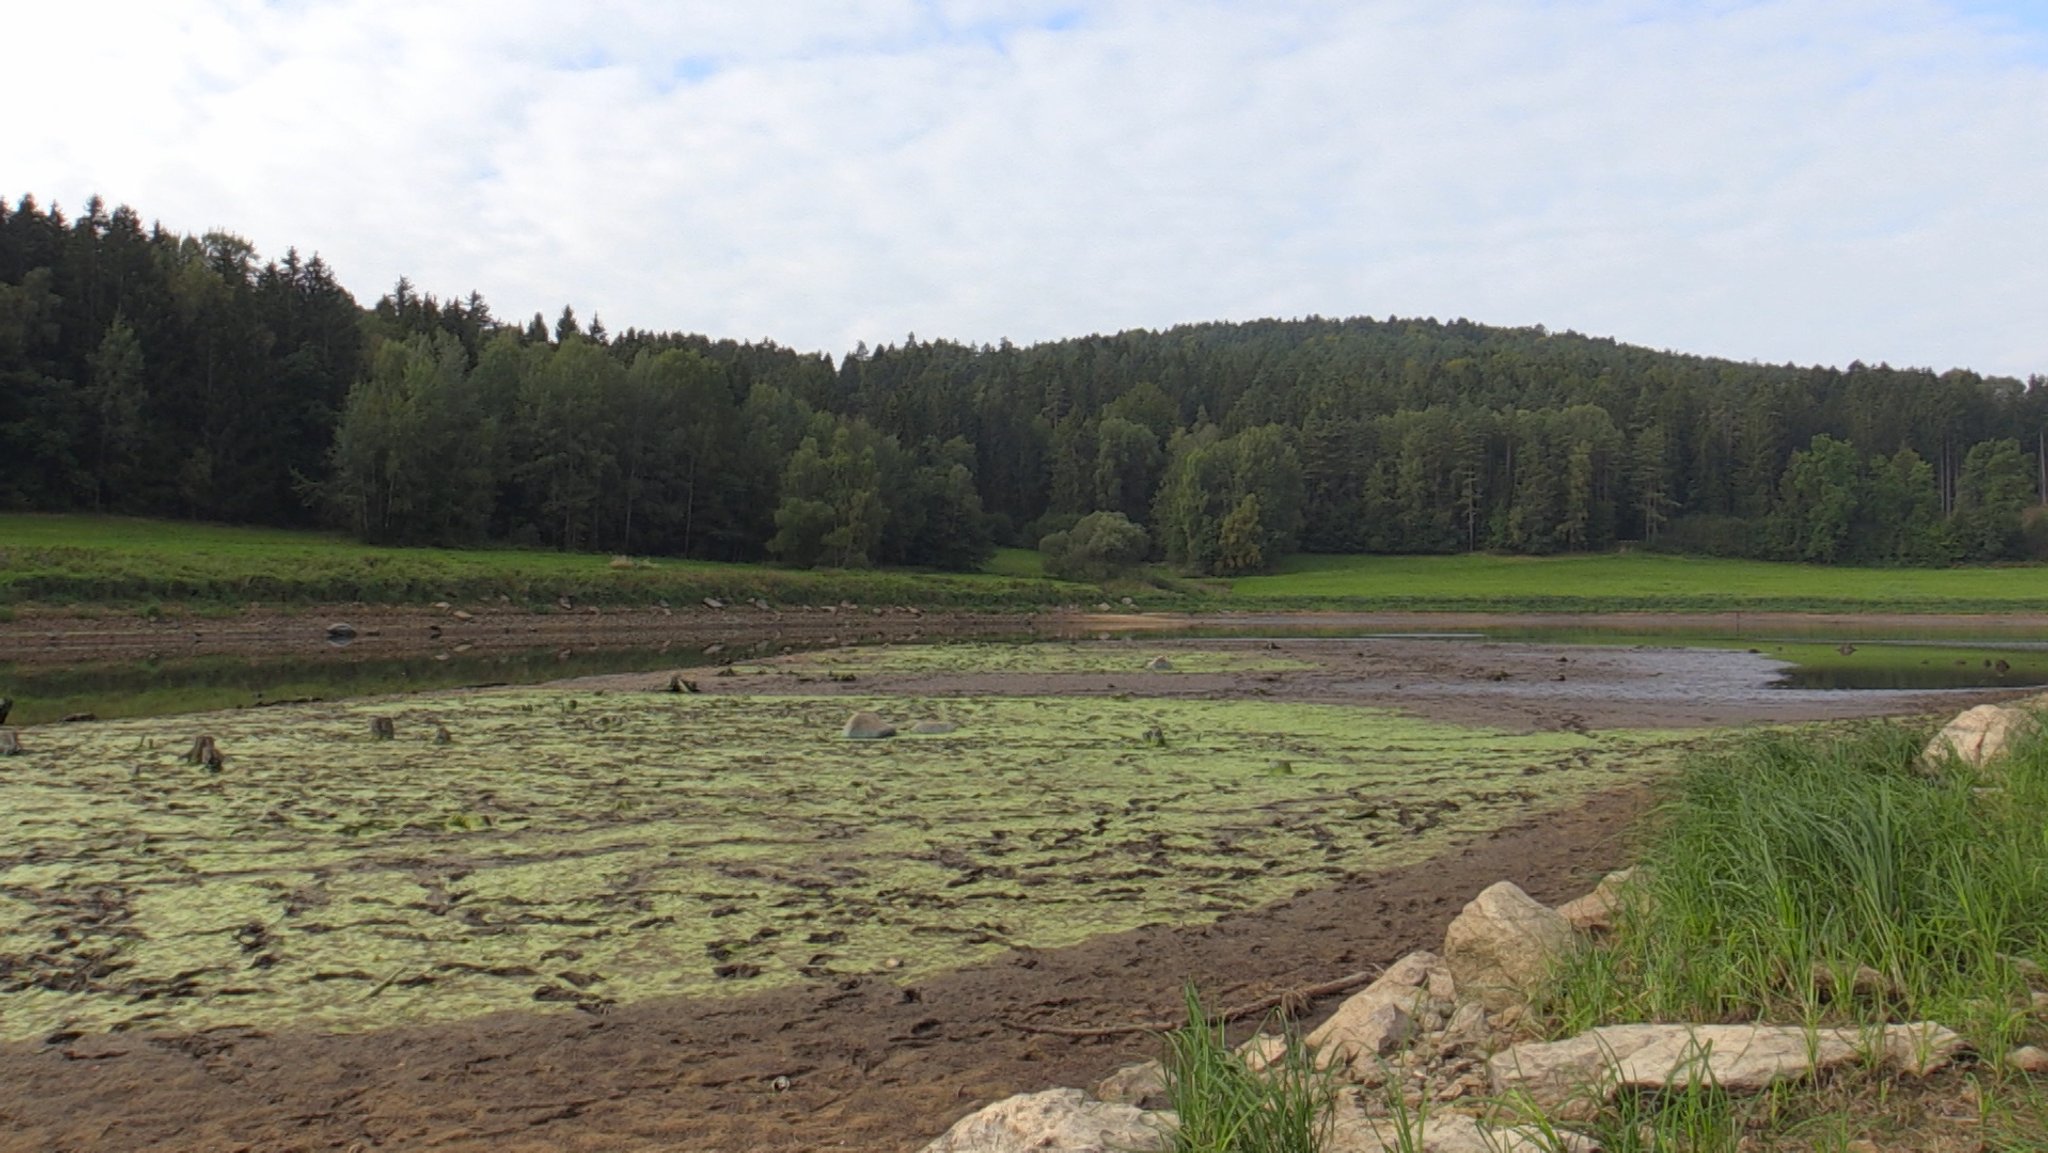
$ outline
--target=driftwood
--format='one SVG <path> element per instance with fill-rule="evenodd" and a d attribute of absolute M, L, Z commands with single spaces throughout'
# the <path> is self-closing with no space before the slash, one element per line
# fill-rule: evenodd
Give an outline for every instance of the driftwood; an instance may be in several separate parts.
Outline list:
<path fill-rule="evenodd" d="M 1380 975 L 1382 969 L 1357 972 L 1325 983 L 1286 991 L 1226 1009 L 1212 1016 L 1212 1021 L 1219 1023 L 1233 1022 L 1278 1008 L 1284 1009 L 1291 1015 L 1299 1012 L 1312 1000 L 1345 992 L 1369 983 Z M 1004 1019 L 1003 1026 L 1025 1033 L 1084 1039 L 1167 1032 L 1184 1024 L 1178 1020 L 1157 1020 L 1116 1026 L 1082 1027 L 1040 1026 Z"/>

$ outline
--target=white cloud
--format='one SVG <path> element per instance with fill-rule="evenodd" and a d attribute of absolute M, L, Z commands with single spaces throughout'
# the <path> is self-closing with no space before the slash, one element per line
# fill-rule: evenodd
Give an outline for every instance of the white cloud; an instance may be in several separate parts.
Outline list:
<path fill-rule="evenodd" d="M 1991 5 L 1837 0 L 1295 3 L 888 0 L 819 4 L 198 0 L 98 5 L 90 25 L 43 9 L 10 18 L 10 68 L 0 83 L 13 116 L 2 179 L 73 206 L 95 191 L 182 230 L 229 226 L 270 252 L 320 250 L 361 297 L 372 299 L 402 274 L 441 294 L 480 290 L 508 318 L 573 304 L 614 327 L 677 328 L 839 350 L 908 333 L 994 341 L 1258 315 L 1428 315 L 1557 327 L 1748 359 L 1973 366 L 1990 372 L 2048 372 L 2048 272 L 2048 60 L 2039 29 Z"/>

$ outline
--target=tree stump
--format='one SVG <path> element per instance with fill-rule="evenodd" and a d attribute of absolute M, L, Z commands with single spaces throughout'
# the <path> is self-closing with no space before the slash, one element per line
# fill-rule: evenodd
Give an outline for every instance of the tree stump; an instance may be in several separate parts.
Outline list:
<path fill-rule="evenodd" d="M 379 740 L 390 740 L 395 739 L 395 722 L 391 717 L 379 717 L 371 718 L 370 728 L 372 738 Z"/>
<path fill-rule="evenodd" d="M 203 734 L 196 737 L 186 755 L 186 761 L 191 764 L 200 766 L 211 771 L 218 771 L 224 763 L 224 757 L 212 736 Z"/>

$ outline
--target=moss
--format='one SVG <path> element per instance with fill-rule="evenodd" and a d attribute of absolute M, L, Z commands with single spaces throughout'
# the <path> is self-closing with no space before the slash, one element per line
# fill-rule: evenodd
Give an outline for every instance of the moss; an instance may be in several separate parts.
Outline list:
<path fill-rule="evenodd" d="M 985 957 L 1013 943 L 1050 948 L 1145 923 L 1198 921 L 1289 895 L 1353 871 L 1416 860 L 1467 834 L 1553 807 L 1657 763 L 1655 734 L 1498 734 L 1348 708 L 1256 702 L 674 696 L 513 690 L 30 729 L 0 782 L 0 806 L 13 828 L 0 857 L 0 1037 L 161 1024 L 353 1029 L 525 1007 L 738 991 L 853 972 L 914 977 Z M 838 738 L 839 723 L 856 707 L 902 721 L 939 715 L 961 726 L 952 733 L 861 744 Z M 214 734 L 229 760 L 218 775 L 184 764 L 179 754 L 199 731 Z M 394 717 L 398 740 L 372 741 L 370 716 Z M 435 725 L 446 724 L 454 743 L 432 743 Z"/>

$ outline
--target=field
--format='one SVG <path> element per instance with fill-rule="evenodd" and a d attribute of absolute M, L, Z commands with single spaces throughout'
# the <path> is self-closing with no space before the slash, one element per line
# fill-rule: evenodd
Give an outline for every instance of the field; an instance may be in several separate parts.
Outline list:
<path fill-rule="evenodd" d="M 592 604 L 693 604 L 706 596 L 738 601 L 756 597 L 789 604 L 902 603 L 971 608 L 999 606 L 1013 609 L 1076 600 L 1075 588 L 1021 571 L 1016 575 L 911 573 L 898 571 L 810 572 L 765 566 L 507 549 L 386 548 L 366 546 L 339 534 L 105 517 L 0 514 L 0 605 L 24 602 L 149 606 L 186 601 L 234 608 L 251 601 L 307 604 L 477 602 L 503 597 L 514 603 L 550 607 L 561 597 Z"/>
<path fill-rule="evenodd" d="M 1817 566 L 1642 553 L 1535 557 L 1475 554 L 1449 557 L 1297 556 L 1284 561 L 1275 574 L 1237 579 L 1217 601 L 1232 608 L 1343 607 L 1394 609 L 1463 609 L 1476 611 L 1807 612 L 2040 612 L 2048 609 L 2048 569 L 2040 566 L 1940 569 L 1879 569 Z"/>
<path fill-rule="evenodd" d="M 1032 550 L 1003 549 L 976 575 L 883 570 L 810 572 L 755 565 L 530 551 L 371 548 L 334 534 L 112 518 L 0 514 L 0 612 L 11 604 L 108 605 L 152 611 L 168 602 L 229 611 L 252 601 L 289 604 L 498 602 L 549 610 L 563 597 L 582 605 L 693 605 L 707 596 L 737 602 L 757 597 L 779 604 L 896 604 L 1013 611 L 1037 606 L 1084 605 L 1129 597 L 1137 607 L 1209 611 L 1339 609 L 1360 611 L 2008 613 L 2048 613 L 2048 568 L 1854 569 L 1634 553 L 1561 556 L 1291 557 L 1274 574 L 1229 580 L 1185 580 L 1163 569 L 1109 588 L 1049 580 Z"/>
<path fill-rule="evenodd" d="M 509 690 L 30 729 L 0 782 L 0 806 L 14 827 L 0 860 L 0 975 L 6 1039 L 155 1026 L 362 1029 L 546 1006 L 597 1008 L 663 995 L 737 992 L 852 974 L 911 980 L 1020 946 L 1051 948 L 1147 923 L 1198 921 L 1289 896 L 1357 870 L 1418 861 L 1451 841 L 1639 776 L 1661 756 L 1655 734 L 1499 733 L 1344 707 L 1242 701 L 761 696 Z M 839 722 L 863 705 L 904 721 L 943 716 L 957 731 L 872 744 L 841 739 Z M 183 762 L 184 747 L 202 730 L 228 755 L 217 774 Z M 397 740 L 372 740 L 371 716 L 393 717 Z"/>

